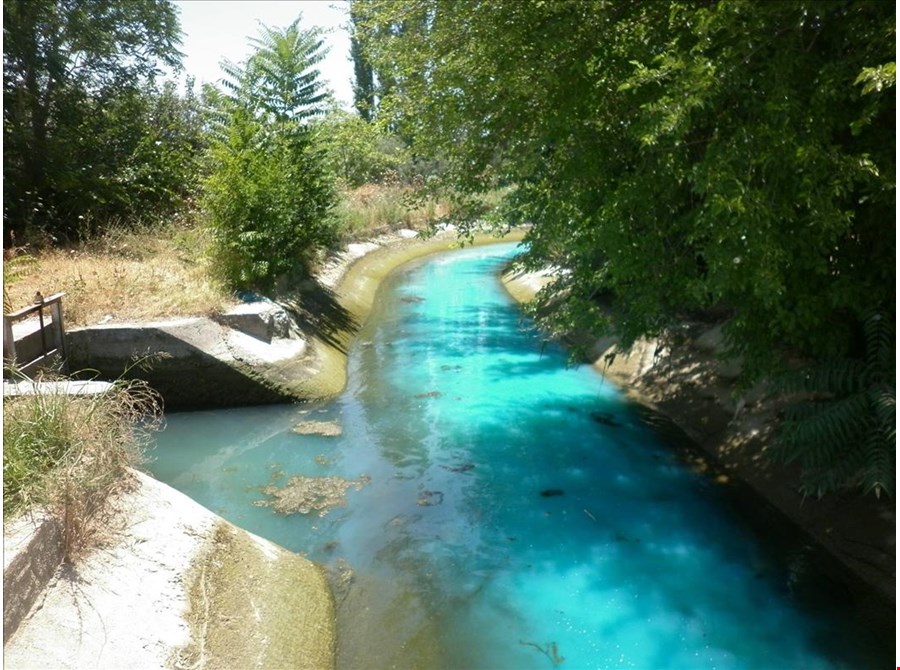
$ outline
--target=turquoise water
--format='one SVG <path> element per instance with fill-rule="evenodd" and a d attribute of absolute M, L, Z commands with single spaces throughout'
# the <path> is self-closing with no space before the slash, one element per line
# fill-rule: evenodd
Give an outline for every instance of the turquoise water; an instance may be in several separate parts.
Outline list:
<path fill-rule="evenodd" d="M 810 609 L 797 599 L 784 562 L 735 516 L 722 488 L 685 467 L 681 452 L 661 442 L 617 390 L 588 367 L 568 368 L 564 351 L 542 342 L 497 281 L 498 272 L 516 250 L 504 243 L 435 256 L 395 272 L 380 289 L 377 309 L 350 350 L 348 388 L 332 403 L 310 406 L 281 406 L 171 415 L 154 452 L 153 474 L 238 525 L 351 575 L 337 589 L 340 640 L 339 667 L 456 668 L 794 668 L 801 669 L 858 667 L 847 628 L 837 612 Z M 283 515 L 253 503 L 270 499 L 260 489 L 295 475 L 369 478 L 360 490 L 349 489 L 346 506 L 319 515 Z M 338 437 L 297 435 L 290 428 L 307 420 L 338 420 L 344 432 Z"/>

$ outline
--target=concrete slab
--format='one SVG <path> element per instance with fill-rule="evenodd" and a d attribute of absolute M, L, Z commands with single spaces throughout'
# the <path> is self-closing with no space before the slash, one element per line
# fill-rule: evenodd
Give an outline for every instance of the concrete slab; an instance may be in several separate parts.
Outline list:
<path fill-rule="evenodd" d="M 135 486 L 115 500 L 93 549 L 73 564 L 61 563 L 38 600 L 4 646 L 3 666 L 10 669 L 41 668 L 57 670 L 112 669 L 298 667 L 333 668 L 334 650 L 334 602 L 323 571 L 303 557 L 232 526 L 181 493 L 139 472 L 132 473 Z"/>
<path fill-rule="evenodd" d="M 29 380 L 20 382 L 13 382 L 3 381 L 3 397 L 26 396 L 40 394 L 56 394 L 86 396 L 100 395 L 109 391 L 113 384 L 105 381 L 80 381 L 72 380 L 49 382 L 37 382 Z"/>
<path fill-rule="evenodd" d="M 216 319 L 221 323 L 232 329 L 237 330 L 267 343 L 271 342 L 273 337 L 286 335 L 286 322 L 290 320 L 285 311 L 275 303 L 266 301 L 257 301 L 239 305 L 229 310 Z"/>

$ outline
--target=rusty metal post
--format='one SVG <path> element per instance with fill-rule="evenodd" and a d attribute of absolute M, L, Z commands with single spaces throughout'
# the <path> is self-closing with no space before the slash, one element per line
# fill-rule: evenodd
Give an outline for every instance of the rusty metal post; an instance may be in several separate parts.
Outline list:
<path fill-rule="evenodd" d="M 3 338 L 4 360 L 4 364 L 16 365 L 16 350 L 12 327 L 13 319 L 4 314 L 3 321 Z"/>
<path fill-rule="evenodd" d="M 62 299 L 63 294 L 58 294 L 52 304 L 50 305 L 51 313 L 56 330 L 57 342 L 57 349 L 61 357 L 63 370 L 67 375 L 69 371 L 65 337 L 65 330 L 63 318 Z"/>

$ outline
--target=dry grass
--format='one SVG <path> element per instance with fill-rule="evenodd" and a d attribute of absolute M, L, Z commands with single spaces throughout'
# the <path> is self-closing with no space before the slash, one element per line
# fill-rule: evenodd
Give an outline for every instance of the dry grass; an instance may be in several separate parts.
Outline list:
<path fill-rule="evenodd" d="M 201 229 L 170 225 L 139 231 L 112 231 L 101 238 L 72 248 L 46 250 L 34 253 L 35 261 L 21 267 L 12 281 L 7 280 L 4 286 L 4 296 L 14 310 L 30 304 L 37 290 L 45 296 L 65 291 L 64 308 L 67 325 L 78 326 L 92 325 L 104 321 L 132 321 L 207 314 L 220 311 L 234 303 L 233 297 L 209 277 L 204 250 L 206 245 Z"/>
<path fill-rule="evenodd" d="M 350 239 L 366 234 L 404 228 L 419 229 L 434 221 L 447 217 L 452 211 L 452 205 L 448 200 L 422 199 L 415 199 L 416 192 L 411 186 L 395 185 L 380 185 L 369 184 L 343 192 L 336 212 L 340 221 L 342 237 Z"/>
<path fill-rule="evenodd" d="M 195 223 L 175 223 L 138 230 L 115 229 L 92 241 L 73 247 L 35 251 L 28 249 L 4 250 L 4 309 L 16 310 L 32 303 L 38 290 L 45 296 L 64 291 L 65 322 L 70 326 L 87 326 L 105 322 L 145 321 L 184 316 L 200 316 L 223 311 L 236 303 L 235 298 L 213 279 L 206 253 L 208 244 L 203 227 Z M 450 201 L 415 197 L 416 191 L 408 185 L 366 185 L 343 193 L 336 209 L 341 239 L 345 242 L 401 228 L 421 229 L 454 213 Z"/>
<path fill-rule="evenodd" d="M 149 432 L 158 426 L 160 403 L 157 395 L 143 381 L 118 382 L 107 393 L 88 397 L 67 395 L 52 389 L 43 389 L 33 395 L 5 399 L 3 406 L 3 497 L 4 519 L 40 505 L 50 510 L 60 521 L 64 530 L 66 556 L 71 559 L 89 544 L 96 527 L 96 515 L 111 492 L 124 484 L 126 468 L 142 463 Z"/>

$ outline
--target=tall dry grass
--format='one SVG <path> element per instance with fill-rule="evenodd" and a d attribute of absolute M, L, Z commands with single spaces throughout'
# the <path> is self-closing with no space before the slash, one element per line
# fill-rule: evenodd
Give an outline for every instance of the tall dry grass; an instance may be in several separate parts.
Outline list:
<path fill-rule="evenodd" d="M 335 211 L 339 221 L 339 232 L 342 239 L 348 241 L 365 236 L 405 228 L 417 230 L 426 227 L 429 223 L 447 218 L 453 211 L 453 205 L 449 200 L 429 197 L 420 197 L 418 192 L 412 187 L 407 185 L 381 184 L 367 184 L 360 187 L 343 191 Z"/>
<path fill-rule="evenodd" d="M 14 310 L 32 303 L 37 290 L 45 296 L 65 291 L 64 307 L 67 325 L 84 326 L 106 321 L 132 321 L 207 314 L 221 310 L 234 303 L 234 298 L 212 280 L 207 270 L 205 233 L 199 226 L 171 225 L 134 230 L 115 229 L 96 239 L 77 246 L 39 250 L 6 250 L 6 263 L 14 254 L 26 252 L 34 261 L 21 264 L 11 279 L 4 273 L 4 302 L 6 308 Z"/>
<path fill-rule="evenodd" d="M 160 405 L 157 395 L 142 381 L 117 382 L 108 392 L 92 396 L 65 395 L 59 388 L 40 388 L 32 395 L 5 399 L 3 409 L 3 502 L 5 519 L 35 508 L 47 509 L 59 520 L 64 532 L 66 557 L 72 559 L 88 545 L 98 525 L 98 516 L 110 494 L 125 483 L 126 468 L 140 464 L 143 460 L 145 442 L 160 419 Z"/>

